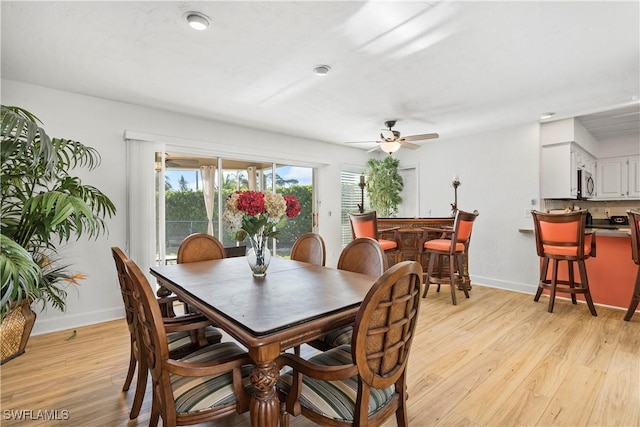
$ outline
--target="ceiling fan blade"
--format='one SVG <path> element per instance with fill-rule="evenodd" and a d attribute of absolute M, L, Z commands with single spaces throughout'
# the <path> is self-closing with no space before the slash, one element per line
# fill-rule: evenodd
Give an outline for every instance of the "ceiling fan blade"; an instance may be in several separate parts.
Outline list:
<path fill-rule="evenodd" d="M 411 135 L 403 138 L 404 141 L 415 141 L 433 139 L 440 137 L 438 133 L 430 133 L 428 134 Z"/>
<path fill-rule="evenodd" d="M 420 148 L 420 145 L 415 144 L 408 142 L 404 139 L 402 139 L 398 141 L 403 148 L 406 148 L 414 150 Z"/>
<path fill-rule="evenodd" d="M 355 144 L 366 143 L 370 144 L 374 143 L 378 143 L 380 141 L 371 140 L 373 141 L 353 141 L 345 142 L 345 144 Z"/>
<path fill-rule="evenodd" d="M 183 164 L 198 164 L 199 160 L 198 159 L 190 158 L 185 158 L 167 157 L 166 160 L 167 161 Z"/>
<path fill-rule="evenodd" d="M 378 150 L 381 148 L 378 146 L 375 147 L 370 149 L 365 152 L 370 153 Z"/>

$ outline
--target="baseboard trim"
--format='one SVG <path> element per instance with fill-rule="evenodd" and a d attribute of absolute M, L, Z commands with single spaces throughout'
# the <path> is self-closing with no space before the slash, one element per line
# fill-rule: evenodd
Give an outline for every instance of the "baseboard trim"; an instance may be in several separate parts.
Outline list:
<path fill-rule="evenodd" d="M 63 314 L 55 318 L 48 318 L 42 321 L 37 318 L 31 335 L 39 335 L 94 324 L 124 318 L 124 308 L 112 308 L 104 310 L 76 315 L 67 315 Z M 37 308 L 35 311 L 38 314 Z"/>

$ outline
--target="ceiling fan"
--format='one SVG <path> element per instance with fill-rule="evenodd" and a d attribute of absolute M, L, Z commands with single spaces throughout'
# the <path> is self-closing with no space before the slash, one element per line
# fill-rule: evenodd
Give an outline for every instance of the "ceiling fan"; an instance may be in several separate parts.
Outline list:
<path fill-rule="evenodd" d="M 434 139 L 440 136 L 436 133 L 413 135 L 402 137 L 399 131 L 392 129 L 396 125 L 396 120 L 390 120 L 385 122 L 386 129 L 381 130 L 379 141 L 365 141 L 347 142 L 350 143 L 378 143 L 378 146 L 368 151 L 371 152 L 379 149 L 389 154 L 395 152 L 402 147 L 415 150 L 421 147 L 419 145 L 411 143 L 410 141 L 416 141 Z"/>
<path fill-rule="evenodd" d="M 176 168 L 180 168 L 199 167 L 199 160 L 196 158 L 181 157 L 177 157 L 174 155 L 165 152 L 165 167 Z"/>

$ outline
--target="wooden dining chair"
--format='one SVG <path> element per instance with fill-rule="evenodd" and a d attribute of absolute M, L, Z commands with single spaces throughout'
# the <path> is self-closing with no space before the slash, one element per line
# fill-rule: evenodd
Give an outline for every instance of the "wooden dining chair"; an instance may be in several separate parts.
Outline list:
<path fill-rule="evenodd" d="M 541 260 L 540 275 L 538 286 L 534 301 L 538 302 L 544 290 L 549 290 L 550 295 L 548 309 L 549 313 L 553 312 L 556 292 L 569 293 L 573 304 L 577 304 L 576 294 L 583 294 L 592 315 L 598 316 L 590 292 L 585 260 L 596 255 L 596 233 L 586 235 L 585 231 L 587 212 L 583 210 L 557 214 L 545 213 L 533 210 L 532 213 L 537 253 Z M 568 279 L 558 279 L 559 264 L 563 261 L 567 263 Z M 574 264 L 577 264 L 581 282 L 575 281 Z M 549 263 L 553 263 L 551 278 L 548 277 Z"/>
<path fill-rule="evenodd" d="M 371 238 L 364 237 L 353 240 L 342 250 L 337 265 L 338 269 L 379 277 L 388 269 L 386 255 L 377 241 Z M 353 330 L 353 326 L 347 326 L 336 331 L 330 333 L 316 340 L 307 343 L 317 349 L 324 351 L 345 344 L 350 344 L 352 339 Z"/>
<path fill-rule="evenodd" d="M 195 233 L 186 237 L 181 243 L 178 249 L 176 262 L 179 264 L 185 263 L 205 261 L 226 258 L 226 251 L 222 243 L 214 236 L 204 233 Z M 172 303 L 160 306 L 164 316 L 172 316 L 174 312 Z M 174 298 L 169 290 L 161 286 L 157 292 L 157 296 L 165 298 Z M 188 305 L 184 304 L 185 313 L 191 311 Z"/>
<path fill-rule="evenodd" d="M 136 308 L 136 330 L 141 354 L 151 374 L 153 398 L 149 426 L 156 427 L 161 417 L 165 427 L 203 423 L 215 420 L 229 415 L 248 411 L 252 386 L 248 377 L 253 368 L 250 358 L 246 352 L 233 342 L 221 342 L 204 347 L 179 359 L 172 358 L 169 351 L 165 328 L 159 306 L 146 277 L 135 263 L 130 260 L 125 263 L 128 276 L 133 286 L 133 298 Z"/>
<path fill-rule="evenodd" d="M 638 271 L 634 288 L 628 309 L 624 318 L 625 321 L 630 321 L 635 312 L 640 300 L 640 212 L 631 210 L 627 211 L 629 220 L 631 236 L 631 246 L 632 258 L 635 264 L 638 265 Z"/>
<path fill-rule="evenodd" d="M 133 287 L 127 274 L 125 265 L 128 259 L 124 252 L 119 247 L 112 247 L 111 251 L 115 262 L 119 285 L 125 309 L 125 315 L 130 337 L 130 354 L 128 371 L 122 390 L 128 391 L 132 382 L 134 373 L 138 365 L 138 373 L 135 394 L 129 419 L 135 419 L 139 414 L 144 397 L 148 375 L 148 371 L 140 355 L 135 327 L 136 313 L 136 306 L 133 299 Z M 175 357 L 184 356 L 206 345 L 220 342 L 223 334 L 217 329 L 211 326 L 211 322 L 202 315 L 189 314 L 189 315 L 170 317 L 163 317 L 163 321 L 167 335 L 167 340 L 170 354 Z M 165 303 L 161 298 L 157 303 Z"/>
<path fill-rule="evenodd" d="M 449 238 L 442 236 L 438 239 L 425 240 L 421 250 L 428 255 L 428 265 L 423 295 L 425 299 L 431 284 L 436 284 L 439 290 L 442 284 L 450 285 L 451 296 L 453 305 L 457 305 L 456 286 L 462 289 L 467 299 L 469 294 L 465 281 L 464 268 L 464 256 L 468 249 L 474 222 L 479 214 L 477 210 L 473 212 L 457 210 L 452 230 Z M 445 272 L 443 267 L 446 260 L 449 269 Z"/>
<path fill-rule="evenodd" d="M 393 227 L 386 229 L 381 232 L 378 228 L 377 217 L 376 211 L 372 211 L 365 213 L 348 213 L 353 239 L 364 237 L 368 237 L 377 240 L 380 245 L 389 258 L 388 264 L 392 265 L 399 261 L 399 257 L 400 253 L 399 248 L 399 227 Z M 385 239 L 382 235 L 392 234 L 392 239 Z"/>
<path fill-rule="evenodd" d="M 196 233 L 188 236 L 182 241 L 178 249 L 177 258 L 177 264 L 185 263 L 221 259 L 226 257 L 226 252 L 222 243 L 214 236 L 204 233 Z"/>
<path fill-rule="evenodd" d="M 309 263 L 321 266 L 324 266 L 326 261 L 326 249 L 324 240 L 319 234 L 313 233 L 305 233 L 298 238 L 293 244 L 290 255 L 290 259 Z"/>
<path fill-rule="evenodd" d="M 366 237 L 354 239 L 342 250 L 336 267 L 341 270 L 351 271 L 376 277 L 381 276 L 388 268 L 387 258 L 382 247 L 377 240 Z"/>
<path fill-rule="evenodd" d="M 338 347 L 305 360 L 295 354 L 283 353 L 277 360 L 278 366 L 287 366 L 293 368 L 282 375 L 278 383 L 278 388 L 281 400 L 281 426 L 288 427 L 290 415 L 302 415 L 319 425 L 332 426 L 347 426 L 380 425 L 394 412 L 398 426 L 408 427 L 406 369 L 419 313 L 422 267 L 416 261 L 404 261 L 389 268 L 374 284 L 363 301 L 356 317 L 352 344 Z"/>

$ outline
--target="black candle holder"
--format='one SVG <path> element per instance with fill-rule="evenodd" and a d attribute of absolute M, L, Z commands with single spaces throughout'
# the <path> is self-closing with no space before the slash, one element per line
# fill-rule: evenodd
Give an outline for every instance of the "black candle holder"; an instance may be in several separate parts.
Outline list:
<path fill-rule="evenodd" d="M 359 186 L 361 190 L 361 203 L 357 205 L 358 207 L 359 213 L 364 213 L 364 189 L 366 185 L 364 175 L 361 175 L 360 178 Z"/>
<path fill-rule="evenodd" d="M 458 179 L 454 179 L 452 183 L 452 185 L 454 189 L 454 203 L 451 204 L 452 216 L 455 216 L 457 211 L 458 211 L 457 196 L 457 189 L 461 184 L 461 183 Z"/>

